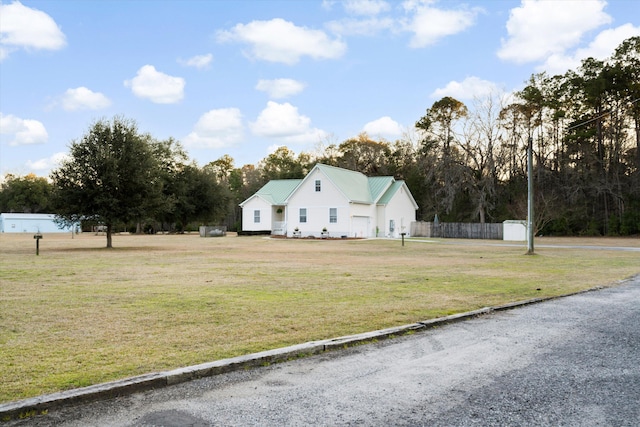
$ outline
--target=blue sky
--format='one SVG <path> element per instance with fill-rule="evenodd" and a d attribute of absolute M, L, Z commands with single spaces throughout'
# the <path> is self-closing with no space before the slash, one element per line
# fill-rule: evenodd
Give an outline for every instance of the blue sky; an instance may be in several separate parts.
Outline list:
<path fill-rule="evenodd" d="M 581 59 L 589 56 L 604 59 L 626 38 L 640 35 L 640 4 L 633 0 L 591 1 L 475 1 L 291 0 L 287 1 L 213 0 L 85 0 L 1 1 L 0 6 L 0 175 L 34 173 L 44 177 L 68 151 L 69 142 L 80 139 L 95 120 L 119 115 L 136 120 L 140 132 L 148 132 L 158 139 L 175 138 L 185 146 L 190 157 L 202 166 L 227 154 L 234 158 L 237 167 L 258 162 L 279 146 L 285 145 L 296 153 L 312 152 L 366 132 L 373 138 L 392 141 L 412 133 L 414 124 L 437 99 L 450 95 L 470 105 L 475 97 L 519 91 L 533 72 L 557 74 L 578 66 Z"/>

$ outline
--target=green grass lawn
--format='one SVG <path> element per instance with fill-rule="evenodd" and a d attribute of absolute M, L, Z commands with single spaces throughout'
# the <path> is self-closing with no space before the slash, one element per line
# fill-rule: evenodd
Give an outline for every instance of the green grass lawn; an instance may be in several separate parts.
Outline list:
<path fill-rule="evenodd" d="M 304 342 L 374 330 L 528 298 L 564 294 L 601 285 L 609 285 L 640 272 L 639 252 L 560 248 L 536 248 L 536 256 L 525 256 L 525 244 L 515 247 L 468 241 L 457 244 L 436 240 L 426 243 L 407 239 L 403 248 L 398 240 L 293 240 L 246 237 L 201 238 L 196 235 L 114 236 L 114 250 L 105 249 L 105 236 L 46 235 L 40 242 L 40 255 L 35 257 L 35 243 L 31 235 L 2 235 L 0 240 L 0 403 L 42 394 Z M 639 239 L 601 240 L 591 240 L 586 244 L 639 246 Z M 542 243 L 567 241 L 537 240 Z"/>

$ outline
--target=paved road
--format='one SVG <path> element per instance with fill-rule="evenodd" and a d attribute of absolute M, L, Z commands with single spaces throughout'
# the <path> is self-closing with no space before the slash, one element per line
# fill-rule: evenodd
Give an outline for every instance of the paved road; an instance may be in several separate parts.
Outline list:
<path fill-rule="evenodd" d="M 50 411 L 48 415 L 11 425 L 114 426 L 219 426 L 344 425 L 385 426 L 390 425 L 435 426 L 640 426 L 640 280 L 639 276 L 620 286 L 491 314 L 394 339 L 251 370 L 226 374 L 121 398 Z"/>

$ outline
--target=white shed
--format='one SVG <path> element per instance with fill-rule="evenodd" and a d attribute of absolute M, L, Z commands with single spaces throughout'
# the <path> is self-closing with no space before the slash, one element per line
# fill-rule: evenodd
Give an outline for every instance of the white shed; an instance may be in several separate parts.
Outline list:
<path fill-rule="evenodd" d="M 507 220 L 503 222 L 503 240 L 508 241 L 527 241 L 527 228 L 526 221 L 520 220 Z"/>
<path fill-rule="evenodd" d="M 60 226 L 54 222 L 55 215 L 51 214 L 14 213 L 0 213 L 0 233 L 58 233 L 71 232 L 75 227 L 70 227 Z"/>

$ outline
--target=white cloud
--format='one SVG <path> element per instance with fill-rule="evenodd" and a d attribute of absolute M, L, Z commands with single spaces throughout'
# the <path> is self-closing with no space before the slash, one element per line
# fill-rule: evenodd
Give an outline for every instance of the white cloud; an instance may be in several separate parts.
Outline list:
<path fill-rule="evenodd" d="M 260 91 L 267 92 L 270 97 L 274 99 L 285 98 L 299 93 L 303 91 L 305 87 L 304 83 L 291 79 L 286 79 L 265 80 L 259 80 L 255 88 Z"/>
<path fill-rule="evenodd" d="M 179 58 L 178 61 L 181 65 L 192 67 L 199 69 L 203 69 L 208 67 L 211 63 L 213 59 L 213 55 L 209 53 L 210 54 L 198 55 L 194 56 L 185 60 Z"/>
<path fill-rule="evenodd" d="M 11 51 L 19 48 L 32 49 L 57 50 L 63 48 L 66 44 L 66 39 L 64 34 L 52 18 L 47 14 L 39 10 L 27 7 L 17 1 L 10 4 L 0 4 L 0 61 L 8 56 Z"/>
<path fill-rule="evenodd" d="M 501 90 L 495 83 L 473 76 L 465 78 L 462 82 L 454 81 L 449 82 L 445 87 L 436 89 L 430 96 L 433 98 L 440 98 L 448 96 L 461 100 L 462 99 L 472 99 L 477 97 L 480 98 L 487 96 L 493 93 L 500 93 Z"/>
<path fill-rule="evenodd" d="M 376 15 L 382 12 L 388 11 L 390 9 L 390 5 L 386 1 L 380 0 L 345 0 L 343 3 L 346 12 L 353 14 L 360 15 Z"/>
<path fill-rule="evenodd" d="M 321 6 L 326 10 L 332 10 L 333 6 L 336 2 L 338 0 L 322 0 Z"/>
<path fill-rule="evenodd" d="M 340 40 L 332 40 L 322 31 L 299 27 L 290 22 L 278 18 L 268 21 L 253 21 L 247 24 L 238 24 L 228 31 L 220 31 L 217 36 L 218 42 L 235 42 L 247 43 L 250 47 L 250 51 L 247 55 L 251 58 L 273 62 L 277 62 L 292 65 L 298 62 L 304 55 L 316 60 L 327 59 L 335 59 L 341 57 L 346 51 L 346 44 Z"/>
<path fill-rule="evenodd" d="M 286 142 L 295 143 L 314 143 L 320 140 L 326 136 L 326 132 L 316 128 L 311 128 L 311 118 L 299 114 L 297 107 L 287 103 L 280 104 L 269 100 L 266 108 L 262 111 L 255 122 L 250 124 L 251 129 L 253 133 L 260 136 L 280 139 Z"/>
<path fill-rule="evenodd" d="M 567 50 L 577 45 L 585 33 L 589 31 L 611 22 L 612 18 L 602 10 L 606 5 L 605 0 L 585 1 L 546 1 L 522 0 L 521 6 L 512 9 L 507 24 L 508 39 L 502 41 L 502 46 L 497 53 L 499 58 L 517 63 L 523 63 L 544 60 L 553 55 L 562 55 Z"/>
<path fill-rule="evenodd" d="M 360 15 L 364 18 L 348 18 L 327 22 L 326 27 L 333 33 L 345 36 L 372 36 L 384 31 L 388 31 L 394 34 L 405 32 L 413 34 L 408 46 L 415 48 L 422 48 L 436 43 L 442 38 L 460 33 L 475 24 L 477 15 L 484 10 L 478 7 L 470 8 L 466 6 L 449 10 L 433 7 L 435 0 L 406 0 L 402 4 L 406 17 L 393 16 L 393 14 L 383 15 L 391 10 L 389 3 L 382 1 L 370 0 L 349 0 L 342 3 L 346 11 L 353 15 Z"/>
<path fill-rule="evenodd" d="M 27 161 L 26 166 L 30 169 L 36 171 L 48 171 L 55 168 L 59 167 L 63 162 L 69 158 L 68 154 L 64 152 L 59 152 L 47 158 L 43 158 L 35 161 Z"/>
<path fill-rule="evenodd" d="M 411 32 L 414 34 L 410 42 L 410 47 L 416 48 L 420 48 L 437 43 L 441 38 L 459 33 L 465 30 L 474 24 L 476 17 L 482 10 L 478 8 L 454 10 L 447 10 L 431 7 L 432 1 L 420 1 L 410 0 L 403 3 L 406 12 L 413 13 L 413 17 L 403 25 L 405 31 Z"/>
<path fill-rule="evenodd" d="M 640 36 L 640 27 L 636 27 L 631 24 L 626 24 L 619 27 L 602 31 L 595 38 L 587 47 L 578 49 L 572 55 L 560 54 L 554 54 L 547 58 L 546 62 L 535 68 L 539 71 L 546 71 L 550 74 L 562 74 L 571 69 L 575 69 L 579 67 L 582 60 L 591 57 L 601 60 L 603 60 L 611 56 L 619 45 L 625 40 L 632 37 Z"/>
<path fill-rule="evenodd" d="M 194 147 L 205 148 L 221 148 L 230 146 L 240 141 L 243 137 L 244 132 L 242 120 L 242 115 L 239 109 L 235 108 L 224 108 L 211 110 L 201 116 L 195 126 L 192 132 L 184 139 L 185 145 Z"/>
<path fill-rule="evenodd" d="M 184 96 L 185 81 L 183 78 L 170 76 L 156 70 L 154 66 L 150 65 L 145 65 L 139 69 L 137 75 L 131 80 L 125 80 L 124 85 L 131 88 L 133 93 L 138 97 L 148 99 L 155 103 L 164 104 L 176 103 L 182 100 Z"/>
<path fill-rule="evenodd" d="M 12 115 L 4 115 L 0 112 L 0 133 L 3 134 L 10 135 L 10 145 L 26 145 L 47 143 L 48 138 L 48 134 L 44 126 L 40 121 L 28 119 L 22 119 Z"/>
<path fill-rule="evenodd" d="M 350 35 L 371 36 L 385 30 L 393 30 L 397 23 L 391 18 L 384 18 L 370 17 L 372 18 L 357 20 L 359 19 L 347 19 L 329 22 L 325 25 L 329 30 L 336 34 L 345 35 L 345 36 Z"/>
<path fill-rule="evenodd" d="M 64 110 L 68 111 L 85 110 L 96 110 L 105 108 L 111 105 L 111 101 L 103 94 L 99 92 L 94 92 L 85 87 L 79 87 L 72 89 L 68 89 L 61 97 L 59 102 Z"/>
<path fill-rule="evenodd" d="M 399 123 L 395 121 L 388 116 L 384 116 L 376 120 L 366 123 L 362 130 L 372 137 L 381 137 L 392 140 L 397 138 L 401 136 L 403 132 L 402 128 Z"/>

